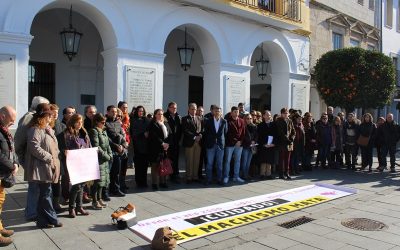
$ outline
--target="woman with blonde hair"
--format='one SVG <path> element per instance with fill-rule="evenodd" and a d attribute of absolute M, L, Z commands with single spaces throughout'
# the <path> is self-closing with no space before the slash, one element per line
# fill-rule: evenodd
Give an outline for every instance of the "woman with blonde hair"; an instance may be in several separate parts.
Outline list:
<path fill-rule="evenodd" d="M 63 225 L 58 219 L 52 203 L 52 194 L 51 183 L 57 183 L 59 179 L 60 169 L 59 152 L 57 139 L 50 125 L 53 115 L 49 105 L 43 103 L 38 105 L 29 126 L 27 133 L 26 169 L 26 175 L 28 182 L 37 182 L 40 190 L 37 209 L 37 226 L 40 228 L 45 228 L 62 227 Z"/>
<path fill-rule="evenodd" d="M 67 123 L 67 126 L 64 132 L 64 143 L 63 148 L 66 155 L 68 150 L 73 150 L 77 149 L 90 148 L 91 146 L 90 140 L 86 130 L 83 126 L 83 117 L 79 114 L 73 114 Z M 79 183 L 72 186 L 70 190 L 69 203 L 69 217 L 74 219 L 77 214 L 85 215 L 89 215 L 89 213 L 83 209 L 82 205 L 83 195 L 83 187 L 84 183 Z M 65 173 L 68 174 L 68 171 Z"/>

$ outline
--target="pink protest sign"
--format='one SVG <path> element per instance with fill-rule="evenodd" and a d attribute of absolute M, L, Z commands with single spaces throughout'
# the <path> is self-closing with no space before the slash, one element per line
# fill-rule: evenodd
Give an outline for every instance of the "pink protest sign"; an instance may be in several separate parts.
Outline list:
<path fill-rule="evenodd" d="M 66 163 L 70 179 L 72 185 L 88 181 L 100 179 L 100 173 L 98 159 L 97 147 L 92 148 L 72 150 L 67 150 L 66 157 Z"/>

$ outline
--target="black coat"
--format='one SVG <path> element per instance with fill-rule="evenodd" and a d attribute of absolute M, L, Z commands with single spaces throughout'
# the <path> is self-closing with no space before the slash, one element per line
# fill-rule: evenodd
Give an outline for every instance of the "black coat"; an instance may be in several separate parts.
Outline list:
<path fill-rule="evenodd" d="M 15 152 L 14 142 L 15 141 L 11 140 L 11 144 L 13 149 L 11 152 L 9 145 L 5 136 L 0 131 L 0 175 L 2 176 L 6 176 L 10 174 L 15 168 L 14 164 L 18 164 L 17 158 Z"/>
<path fill-rule="evenodd" d="M 182 130 L 181 117 L 177 112 L 174 117 L 173 117 L 168 111 L 164 113 L 164 117 L 165 117 L 171 130 L 170 143 L 170 150 L 169 148 L 170 151 L 172 147 L 175 148 L 179 146 L 179 143 L 182 136 Z"/>
<path fill-rule="evenodd" d="M 275 159 L 275 152 L 277 152 L 277 146 L 273 147 L 267 148 L 263 145 L 267 144 L 268 140 L 268 136 L 273 136 L 273 139 L 272 144 L 276 145 L 277 139 L 277 130 L 275 122 L 272 122 L 268 123 L 262 122 L 257 126 L 258 142 L 258 149 L 257 154 L 259 163 L 263 163 L 274 164 L 277 159 Z"/>
<path fill-rule="evenodd" d="M 163 145 L 161 144 L 166 143 L 170 144 L 171 136 L 172 133 L 170 128 L 167 122 L 164 122 L 167 128 L 168 133 L 168 137 L 164 139 L 164 134 L 161 126 L 154 120 L 152 120 L 149 125 L 148 128 L 149 135 L 148 138 L 148 157 L 150 162 L 159 162 L 164 153 Z"/>
<path fill-rule="evenodd" d="M 195 141 L 195 136 L 198 136 L 203 133 L 203 126 L 201 118 L 197 116 L 194 116 L 194 120 L 191 119 L 193 118 L 189 115 L 182 118 L 183 141 L 183 147 L 192 147 Z"/>
<path fill-rule="evenodd" d="M 242 143 L 243 148 L 248 148 L 251 146 L 251 142 L 253 141 L 257 142 L 257 134 L 258 136 L 257 130 L 257 126 L 251 123 L 246 125 L 245 135 L 243 140 Z"/>
<path fill-rule="evenodd" d="M 378 132 L 378 136 L 376 136 L 380 139 L 381 145 L 391 146 L 396 145 L 396 144 L 399 139 L 400 134 L 399 131 L 399 125 L 393 121 L 394 122 L 389 123 L 386 121 L 380 126 Z"/>
<path fill-rule="evenodd" d="M 128 145 L 125 138 L 125 132 L 122 127 L 121 123 L 117 121 L 113 121 L 112 119 L 108 118 L 105 125 L 107 134 L 109 138 L 110 146 L 113 151 L 113 152 L 117 151 L 118 146 L 121 145 L 125 148 L 129 147 L 128 146 Z"/>
<path fill-rule="evenodd" d="M 149 123 L 150 125 L 150 120 L 145 117 L 141 118 L 136 117 L 131 119 L 130 129 L 131 141 L 132 141 L 135 152 L 138 152 L 142 154 L 147 154 L 147 152 L 148 138 L 145 137 L 145 133 L 148 129 Z"/>

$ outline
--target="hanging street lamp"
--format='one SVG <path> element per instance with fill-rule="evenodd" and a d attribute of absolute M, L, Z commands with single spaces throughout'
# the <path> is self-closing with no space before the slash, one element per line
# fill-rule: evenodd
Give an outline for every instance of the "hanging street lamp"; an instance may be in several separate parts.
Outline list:
<path fill-rule="evenodd" d="M 185 72 L 186 71 L 190 68 L 192 59 L 192 56 L 194 52 L 194 48 L 188 47 L 187 44 L 187 35 L 186 26 L 185 28 L 185 37 L 184 46 L 182 47 L 178 47 L 177 49 L 178 51 L 181 64 L 181 66 Z"/>
<path fill-rule="evenodd" d="M 62 43 L 63 53 L 68 57 L 69 61 L 73 61 L 71 60 L 77 55 L 79 48 L 81 38 L 83 34 L 77 31 L 72 25 L 72 4 L 70 8 L 69 19 L 69 26 L 68 28 L 64 28 L 60 33 L 61 41 Z"/>
<path fill-rule="evenodd" d="M 260 77 L 263 81 L 266 76 L 267 76 L 267 72 L 269 60 L 264 59 L 263 54 L 263 44 L 261 44 L 261 54 L 260 59 L 256 61 L 256 65 L 258 73 L 258 77 Z"/>

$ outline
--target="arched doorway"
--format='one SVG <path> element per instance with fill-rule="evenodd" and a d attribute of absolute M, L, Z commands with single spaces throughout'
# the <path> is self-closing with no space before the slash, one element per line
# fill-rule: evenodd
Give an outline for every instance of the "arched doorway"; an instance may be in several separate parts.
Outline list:
<path fill-rule="evenodd" d="M 186 33 L 187 43 L 188 47 L 192 47 L 194 51 L 192 58 L 191 65 L 186 71 L 182 68 L 177 48 L 184 45 L 185 35 L 185 26 L 180 26 L 172 31 L 169 35 L 166 41 L 164 51 L 166 55 L 164 62 L 164 73 L 163 80 L 164 78 L 163 91 L 163 107 L 167 107 L 167 103 L 173 101 L 179 104 L 181 113 L 186 109 L 187 104 L 193 102 L 199 105 L 203 105 L 203 99 L 204 89 L 203 78 L 204 74 L 202 66 L 204 62 L 202 52 L 200 47 L 194 38 L 190 34 L 189 32 Z"/>
<path fill-rule="evenodd" d="M 163 89 L 163 107 L 166 107 L 170 101 L 174 101 L 178 103 L 179 112 L 184 115 L 186 113 L 187 103 L 194 102 L 200 105 L 207 106 L 211 104 L 220 102 L 221 98 L 222 90 L 221 86 L 215 84 L 219 82 L 220 70 L 220 51 L 214 38 L 209 31 L 198 25 L 194 24 L 184 24 L 173 29 L 169 34 L 165 41 L 164 52 L 166 55 L 164 62 Z M 185 33 L 186 28 L 187 43 L 189 47 L 194 48 L 194 51 L 190 68 L 185 71 L 182 69 L 177 48 L 184 45 Z"/>
<path fill-rule="evenodd" d="M 43 11 L 38 13 L 34 19 L 31 28 L 31 33 L 34 37 L 29 48 L 29 54 L 30 58 L 29 65 L 29 102 L 34 95 L 41 95 L 47 98 L 52 102 L 57 103 L 61 108 L 72 105 L 77 108 L 78 112 L 83 112 L 84 106 L 91 104 L 102 108 L 104 104 L 104 86 L 103 59 L 100 53 L 103 51 L 103 44 L 99 32 L 91 21 L 85 17 L 74 11 L 72 12 L 73 20 L 73 25 L 77 30 L 83 34 L 77 56 L 71 62 L 63 53 L 59 32 L 63 30 L 64 27 L 68 27 L 69 9 L 56 8 Z"/>
<path fill-rule="evenodd" d="M 261 111 L 266 110 L 271 110 L 271 85 L 272 81 L 271 76 L 271 66 L 269 62 L 270 61 L 268 56 L 265 52 L 264 47 L 260 44 L 254 51 L 251 58 L 251 65 L 253 67 L 250 73 L 250 110 L 254 110 Z M 263 58 L 263 59 L 268 61 L 267 72 L 266 70 L 266 75 L 263 80 L 259 75 L 257 68 L 256 61 L 261 59 L 261 53 Z"/>

